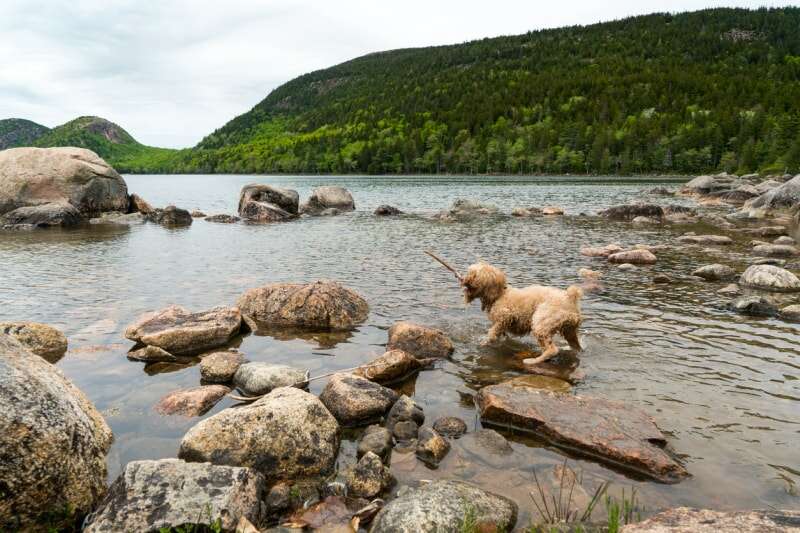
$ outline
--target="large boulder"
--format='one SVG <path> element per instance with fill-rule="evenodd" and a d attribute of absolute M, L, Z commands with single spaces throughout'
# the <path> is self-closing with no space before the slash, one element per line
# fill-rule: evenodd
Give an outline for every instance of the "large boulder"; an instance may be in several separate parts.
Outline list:
<path fill-rule="evenodd" d="M 240 330 L 242 319 L 238 308 L 217 307 L 207 311 L 193 313 L 182 307 L 173 305 L 159 311 L 145 314 L 138 318 L 136 322 L 126 329 L 125 337 L 140 344 L 158 347 L 173 355 L 186 355 L 198 353 L 227 344 Z"/>
<path fill-rule="evenodd" d="M 127 212 L 129 207 L 127 185 L 119 174 L 95 153 L 85 149 L 70 147 L 48 148 L 36 148 L 26 147 L 0 151 L 0 217 L 19 208 L 39 206 L 46 204 L 70 204 L 86 218 L 108 211 Z"/>
<path fill-rule="evenodd" d="M 301 207 L 300 211 L 305 214 L 316 215 L 321 214 L 327 210 L 334 209 L 341 211 L 351 211 L 355 210 L 355 206 L 353 198 L 351 194 L 347 189 L 337 186 L 321 186 L 315 188 L 309 198 Z"/>
<path fill-rule="evenodd" d="M 518 508 L 514 502 L 504 497 L 483 490 L 471 484 L 453 480 L 440 480 L 407 492 L 388 503 L 375 517 L 370 533 L 414 533 L 421 532 L 458 533 L 464 531 L 465 516 L 469 513 L 474 521 L 474 531 L 511 531 L 516 523 Z"/>
<path fill-rule="evenodd" d="M 419 359 L 440 358 L 448 358 L 454 351 L 453 343 L 443 331 L 405 321 L 401 321 L 394 324 L 389 328 L 387 350 L 401 350 Z"/>
<path fill-rule="evenodd" d="M 626 404 L 599 398 L 582 397 L 539 390 L 520 384 L 507 382 L 485 387 L 479 391 L 477 399 L 482 421 L 500 426 L 511 427 L 531 432 L 555 445 L 583 452 L 611 464 L 632 470 L 665 483 L 675 483 L 690 475 L 675 459 L 665 452 L 666 438 L 647 414 Z"/>
<path fill-rule="evenodd" d="M 255 222 L 275 222 L 288 220 L 297 216 L 299 199 L 297 191 L 260 184 L 248 184 L 243 187 L 240 193 L 238 209 L 239 216 L 248 221 Z"/>
<path fill-rule="evenodd" d="M 32 322 L 0 322 L 0 334 L 5 334 L 13 337 L 31 352 L 44 358 L 50 362 L 54 362 L 61 358 L 67 350 L 68 344 L 66 336 L 59 330 L 49 325 Z"/>
<path fill-rule="evenodd" d="M 793 273 L 777 266 L 761 264 L 763 265 L 753 265 L 747 268 L 740 278 L 739 284 L 746 287 L 779 292 L 793 292 L 800 291 L 800 279 Z"/>
<path fill-rule="evenodd" d="M 33 530 L 41 512 L 69 508 L 78 513 L 87 513 L 106 492 L 106 456 L 112 441 L 112 432 L 92 403 L 54 366 L 28 351 L 12 337 L 0 333 L 0 416 L 0 530 Z"/>
<path fill-rule="evenodd" d="M 664 212 L 661 206 L 650 204 L 629 204 L 624 205 L 613 206 L 598 213 L 604 217 L 612 220 L 631 221 L 638 217 L 643 217 L 659 221 L 664 217 Z"/>
<path fill-rule="evenodd" d="M 800 532 L 800 511 L 777 510 L 729 511 L 719 511 L 681 507 L 667 510 L 657 514 L 644 521 L 622 526 L 621 533 L 721 533 L 725 532 L 748 533 L 777 533 Z"/>
<path fill-rule="evenodd" d="M 321 280 L 307 284 L 279 283 L 249 290 L 239 298 L 237 305 L 243 314 L 259 322 L 269 326 L 310 328 L 339 330 L 351 328 L 366 319 L 369 309 L 367 302 L 356 292 L 333 281 Z"/>
<path fill-rule="evenodd" d="M 223 531 L 233 531 L 241 518 L 257 524 L 262 516 L 262 502 L 267 489 L 265 478 L 252 469 L 206 464 L 189 463 L 176 459 L 163 459 L 156 461 L 148 460 L 130 462 L 109 489 L 109 493 L 95 513 L 89 518 L 84 531 L 90 533 L 129 531 L 156 531 L 187 525 L 207 525 L 218 524 Z"/>
<path fill-rule="evenodd" d="M 292 387 L 306 388 L 309 377 L 309 370 L 289 366 L 262 362 L 249 362 L 239 366 L 233 378 L 234 386 L 248 396 L 257 396 L 266 394 L 277 388 L 284 387 Z"/>
<path fill-rule="evenodd" d="M 341 373 L 333 375 L 319 397 L 322 402 L 341 424 L 348 426 L 366 425 L 379 419 L 389 410 L 398 398 L 397 392 L 359 376 Z"/>
<path fill-rule="evenodd" d="M 225 410 L 200 422 L 189 430 L 183 438 L 180 446 L 179 457 L 191 462 L 208 462 L 221 465 L 252 467 L 262 473 L 269 482 L 324 476 L 331 473 L 335 465 L 340 439 L 339 425 L 336 420 L 316 396 L 296 388 L 278 388 L 250 405 Z"/>
<path fill-rule="evenodd" d="M 773 188 L 746 203 L 745 207 L 750 209 L 754 208 L 769 209 L 788 209 L 800 203 L 800 174 L 779 186 Z"/>

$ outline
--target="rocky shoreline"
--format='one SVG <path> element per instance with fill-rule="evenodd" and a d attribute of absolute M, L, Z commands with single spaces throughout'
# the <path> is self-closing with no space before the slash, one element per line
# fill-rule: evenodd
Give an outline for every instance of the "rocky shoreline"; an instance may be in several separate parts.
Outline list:
<path fill-rule="evenodd" d="M 352 331 L 369 317 L 369 299 L 332 280 L 320 280 L 309 283 L 277 283 L 249 289 L 235 301 L 202 311 L 170 306 L 143 315 L 125 330 L 131 361 L 152 364 L 199 358 L 201 381 L 196 386 L 169 392 L 153 406 L 161 416 L 201 417 L 227 395 L 240 402 L 199 421 L 185 433 L 175 458 L 129 462 L 111 486 L 106 486 L 106 456 L 114 436 L 91 402 L 53 365 L 67 350 L 67 337 L 48 325 L 19 322 L 0 323 L 0 397 L 7 408 L 0 416 L 0 529 L 43 530 L 42 515 L 63 507 L 84 518 L 84 531 L 149 531 L 200 523 L 225 531 L 285 531 L 295 529 L 386 532 L 457 531 L 507 531 L 528 526 L 516 523 L 520 511 L 514 501 L 464 481 L 444 480 L 399 487 L 391 471 L 393 450 L 411 451 L 415 460 L 433 469 L 448 456 L 456 439 L 476 439 L 504 454 L 514 454 L 502 434 L 489 429 L 470 430 L 465 420 L 450 416 L 429 420 L 415 399 L 391 386 L 454 355 L 455 347 L 447 332 L 400 319 L 388 330 L 384 353 L 350 370 L 315 376 L 307 368 L 249 361 L 246 354 L 230 347 L 235 340 L 260 330 Z M 683 233 L 674 247 L 731 247 L 752 236 L 754 261 L 743 271 L 716 261 L 685 272 L 693 282 L 726 284 L 719 291 L 732 313 L 799 320 L 799 304 L 779 306 L 772 296 L 800 293 L 796 241 L 800 201 L 800 178 L 724 175 L 696 177 L 678 191 L 657 188 L 648 195 L 696 202 L 698 207 L 660 202 L 614 206 L 598 214 L 611 223 L 654 226 L 703 224 L 715 228 L 715 233 Z M 575 353 L 563 353 L 555 362 L 537 366 L 519 364 L 519 377 L 482 387 L 473 398 L 483 425 L 532 433 L 554 449 L 578 453 L 619 472 L 641 475 L 659 483 L 679 483 L 691 475 L 651 414 L 617 401 L 572 395 L 570 384 L 585 379 Z M 90 151 L 53 151 L 0 155 L 0 194 L 0 217 L 6 230 L 81 224 L 151 222 L 166 225 L 191 225 L 193 213 L 171 206 L 158 210 L 136 195 L 129 195 L 124 180 Z M 223 214 L 205 217 L 210 223 L 261 223 L 288 222 L 302 216 L 330 216 L 356 210 L 352 194 L 340 187 L 318 187 L 302 205 L 296 191 L 252 183 L 242 188 L 237 216 Z M 800 512 L 721 512 L 680 508 L 666 511 L 621 531 L 787 531 L 800 528 Z M 657 271 L 660 246 L 601 243 L 576 252 L 611 269 L 653 269 L 653 283 L 675 282 Z M 459 199 L 432 219 L 445 224 L 503 215 L 497 207 Z M 33 196 L 8 176 L 29 176 L 18 169 L 33 167 L 65 157 Z M 517 218 L 573 216 L 556 206 L 516 208 L 510 215 Z M 340 446 L 344 433 L 356 429 L 359 433 L 356 457 L 343 457 Z M 586 269 L 580 273 L 587 290 L 602 291 L 602 272 Z M 374 216 L 397 216 L 403 213 L 391 206 L 380 206 Z M 319 396 L 308 391 L 310 381 L 327 379 Z M 553 381 L 545 391 L 534 378 Z"/>

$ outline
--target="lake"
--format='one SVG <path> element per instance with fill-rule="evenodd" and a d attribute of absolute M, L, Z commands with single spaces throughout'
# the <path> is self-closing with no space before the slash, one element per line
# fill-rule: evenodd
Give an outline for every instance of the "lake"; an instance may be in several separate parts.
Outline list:
<path fill-rule="evenodd" d="M 248 359 L 307 367 L 313 376 L 358 365 L 384 352 L 388 327 L 397 320 L 411 320 L 445 330 L 457 345 L 455 355 L 399 387 L 423 406 L 428 424 L 444 414 L 462 417 L 472 429 L 481 427 L 471 398 L 480 387 L 520 375 L 508 362 L 511 355 L 533 344 L 529 338 L 485 348 L 479 344 L 489 325 L 477 303 L 466 308 L 453 276 L 422 253 L 432 249 L 460 269 L 481 258 L 505 270 L 512 285 L 543 284 L 563 287 L 580 281 L 577 272 L 582 267 L 603 271 L 604 291 L 585 295 L 581 366 L 587 377 L 572 389 L 576 394 L 622 400 L 652 415 L 693 477 L 673 486 L 635 478 L 587 459 L 570 457 L 571 468 L 582 472 L 587 491 L 605 479 L 611 481 L 613 494 L 635 487 L 647 514 L 677 504 L 720 509 L 775 508 L 800 509 L 800 469 L 800 338 L 796 325 L 778 320 L 741 317 L 725 309 L 728 299 L 715 293 L 723 285 L 689 279 L 689 272 L 704 264 L 722 262 L 742 271 L 751 259 L 746 236 L 733 233 L 734 246 L 708 249 L 680 245 L 658 253 L 658 264 L 628 271 L 579 255 L 581 246 L 614 243 L 676 244 L 682 231 L 716 231 L 701 227 L 638 227 L 588 216 L 608 206 L 638 200 L 667 204 L 687 200 L 650 196 L 647 190 L 657 185 L 677 186 L 677 182 L 651 179 L 456 177 L 126 176 L 129 188 L 157 207 L 171 204 L 212 214 L 235 212 L 242 184 L 260 182 L 297 189 L 303 201 L 315 185 L 347 186 L 356 200 L 356 212 L 269 225 L 215 224 L 197 218 L 191 227 L 171 229 L 152 224 L 0 234 L 0 320 L 30 320 L 55 325 L 67 334 L 71 349 L 57 364 L 93 401 L 113 429 L 115 440 L 107 462 L 112 480 L 129 460 L 175 457 L 181 437 L 197 420 L 157 415 L 152 407 L 167 392 L 200 384 L 198 366 L 142 365 L 124 357 L 132 343 L 124 339 L 124 329 L 141 313 L 176 303 L 194 310 L 233 304 L 244 290 L 269 283 L 334 279 L 358 291 L 372 306 L 368 320 L 355 331 L 341 335 L 247 336 L 235 343 Z M 508 457 L 483 454 L 459 440 L 437 470 L 431 469 L 410 455 L 394 454 L 391 469 L 402 485 L 438 478 L 460 478 L 515 499 L 521 508 L 520 526 L 534 518 L 532 469 L 542 472 L 564 461 L 563 454 L 529 437 L 505 432 L 515 452 Z M 500 214 L 472 222 L 450 223 L 432 220 L 431 216 L 458 198 L 473 198 L 499 207 Z M 561 205 L 567 217 L 511 218 L 514 207 Z M 340 469 L 354 462 L 357 432 L 348 431 L 339 458 Z M 398 217 L 375 217 L 371 212 L 380 204 L 392 204 L 407 213 Z M 654 273 L 668 273 L 674 284 L 652 284 Z M 326 380 L 312 382 L 311 391 L 319 394 Z M 225 398 L 206 417 L 232 404 Z"/>

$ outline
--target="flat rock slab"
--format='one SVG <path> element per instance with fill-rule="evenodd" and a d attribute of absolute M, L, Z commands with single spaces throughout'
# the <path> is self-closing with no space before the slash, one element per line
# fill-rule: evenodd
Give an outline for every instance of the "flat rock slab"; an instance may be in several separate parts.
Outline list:
<path fill-rule="evenodd" d="M 438 358 L 448 358 L 454 351 L 454 347 L 448 336 L 440 330 L 405 321 L 401 321 L 392 325 L 388 332 L 389 337 L 387 346 L 387 350 L 400 350 L 410 354 L 419 359 Z"/>
<path fill-rule="evenodd" d="M 514 428 L 534 433 L 546 439 L 556 446 L 586 454 L 613 465 L 634 471 L 665 483 L 676 483 L 689 475 L 687 471 L 663 450 L 666 439 L 651 417 L 642 411 L 620 402 L 542 391 L 523 385 L 508 382 L 485 387 L 479 393 L 477 398 L 482 420 L 487 423 Z"/>
<path fill-rule="evenodd" d="M 540 376 L 552 378 L 565 381 L 570 384 L 575 384 L 584 380 L 586 376 L 584 371 L 579 368 L 580 360 L 574 355 L 560 355 L 548 361 L 536 364 L 531 364 L 531 361 L 539 354 L 531 352 L 523 352 L 518 354 L 511 361 L 512 366 L 516 369 L 535 376 Z"/>
<path fill-rule="evenodd" d="M 725 512 L 682 507 L 666 510 L 642 522 L 626 525 L 621 529 L 621 533 L 721 533 L 725 532 L 748 533 L 777 533 L 800 532 L 800 511 L 761 510 Z"/>
<path fill-rule="evenodd" d="M 125 337 L 133 341 L 149 346 L 155 346 L 175 355 L 186 355 L 198 353 L 227 344 L 240 330 L 242 319 L 238 308 L 217 307 L 210 310 L 194 313 L 180 306 L 171 306 L 159 311 L 145 314 L 126 330 Z"/>
<path fill-rule="evenodd" d="M 319 397 L 322 402 L 341 424 L 348 426 L 355 426 L 367 424 L 381 418 L 397 400 L 398 396 L 396 392 L 359 376 L 347 374 L 335 374 L 331 378 Z"/>
<path fill-rule="evenodd" d="M 447 480 L 434 482 L 402 495 L 391 501 L 376 515 L 370 533 L 416 533 L 421 532 L 458 533 L 464 531 L 463 526 L 466 510 L 470 509 L 476 525 L 475 531 L 511 531 L 516 523 L 518 508 L 514 502 L 504 497 L 483 490 L 471 484 L 459 481 Z"/>
<path fill-rule="evenodd" d="M 165 459 L 157 461 L 136 461 L 128 463 L 124 470 L 112 485 L 107 496 L 95 514 L 91 515 L 84 532 L 152 531 L 189 524 L 209 524 L 219 520 L 223 531 L 233 531 L 241 517 L 258 524 L 261 517 L 261 502 L 266 492 L 266 481 L 260 474 L 248 468 L 189 463 L 176 459 Z"/>
<path fill-rule="evenodd" d="M 390 350 L 368 363 L 360 366 L 353 373 L 377 383 L 385 384 L 398 382 L 415 373 L 432 361 L 432 360 L 419 359 L 401 350 Z"/>
<path fill-rule="evenodd" d="M 208 411 L 231 391 L 228 387 L 221 385 L 208 385 L 175 391 L 163 397 L 154 408 L 159 414 L 166 415 L 180 415 L 188 417 L 200 416 Z"/>

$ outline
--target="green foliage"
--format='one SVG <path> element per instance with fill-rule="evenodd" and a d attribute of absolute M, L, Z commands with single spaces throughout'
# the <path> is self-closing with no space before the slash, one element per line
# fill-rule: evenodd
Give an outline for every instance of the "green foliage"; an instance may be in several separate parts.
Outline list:
<path fill-rule="evenodd" d="M 195 149 L 182 151 L 165 158 L 147 157 L 136 161 L 144 170 L 177 172 L 312 173 L 664 173 L 689 174 L 728 168 L 743 173 L 769 168 L 800 172 L 800 33 L 800 8 L 774 9 L 713 9 L 676 15 L 655 14 L 582 27 L 569 27 L 445 46 L 378 52 L 296 78 L 273 91 L 265 100 L 205 138 Z M 746 38 L 734 38 L 732 29 L 745 30 Z"/>
<path fill-rule="evenodd" d="M 46 127 L 28 120 L 11 118 L 0 120 L 0 150 L 21 146 L 28 146 L 50 130 Z"/>

